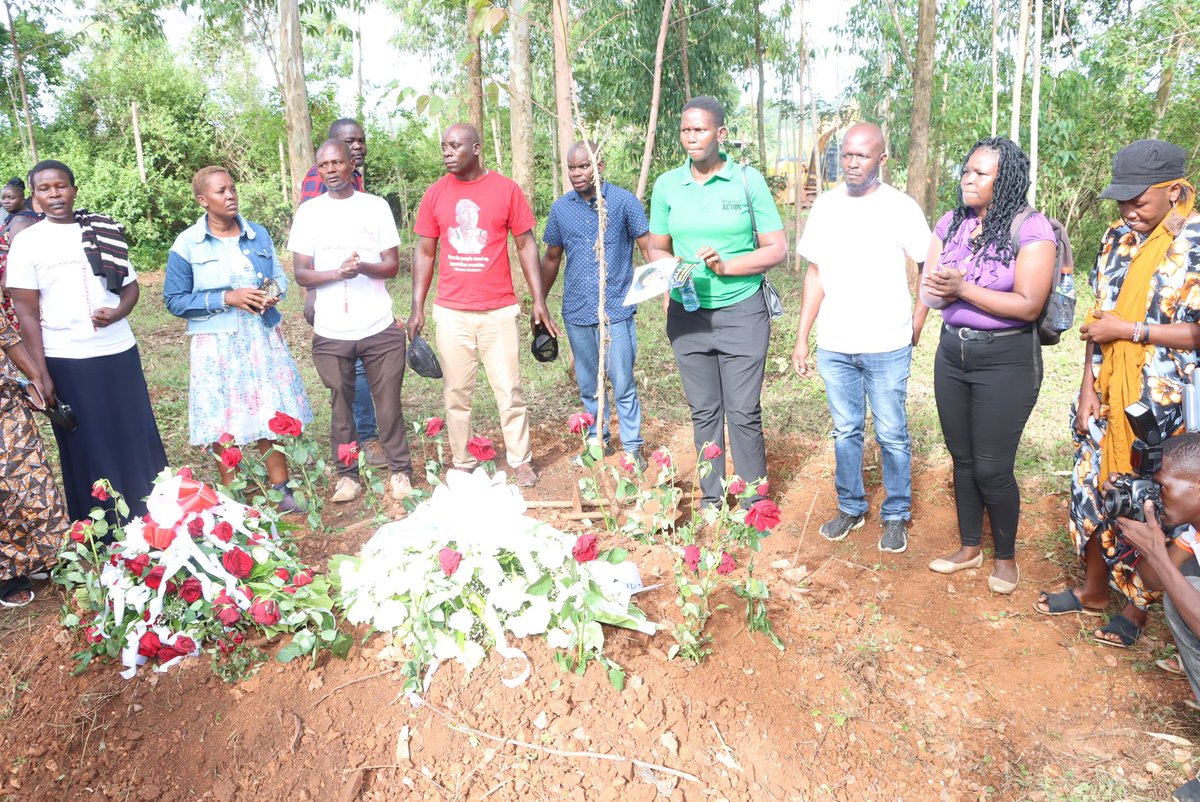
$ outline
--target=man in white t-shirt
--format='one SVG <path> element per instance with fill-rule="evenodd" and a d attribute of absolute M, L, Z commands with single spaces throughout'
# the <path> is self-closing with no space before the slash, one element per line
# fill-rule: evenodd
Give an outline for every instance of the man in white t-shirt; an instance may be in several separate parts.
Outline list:
<path fill-rule="evenodd" d="M 917 344 L 928 310 L 918 299 L 915 315 L 907 282 L 905 255 L 920 265 L 924 261 L 931 234 L 922 210 L 912 198 L 879 180 L 886 157 L 883 133 L 875 124 L 860 123 L 850 128 L 843 139 L 841 161 L 845 182 L 815 200 L 797 249 L 810 263 L 805 277 L 793 364 L 801 377 L 811 376 L 808 339 L 819 312 L 817 362 L 834 425 L 838 514 L 819 528 L 823 536 L 836 542 L 864 524 L 868 508 L 862 470 L 863 437 L 868 399 L 874 416 L 875 436 L 881 450 L 885 498 L 880 511 L 884 531 L 878 545 L 881 551 L 900 553 L 907 549 L 907 522 L 911 516 L 911 454 L 905 407 L 912 348 Z"/>
<path fill-rule="evenodd" d="M 384 198 L 356 191 L 352 182 L 354 163 L 348 146 L 339 140 L 327 140 L 316 152 L 317 169 L 328 191 L 302 204 L 296 211 L 288 242 L 297 283 L 315 293 L 313 357 L 318 374 L 331 393 L 332 412 L 331 431 L 333 462 L 340 476 L 332 499 L 336 502 L 351 501 L 361 491 L 356 464 L 347 465 L 338 459 L 339 446 L 355 441 L 353 403 L 355 396 L 355 361 L 361 358 L 378 415 L 379 438 L 391 472 L 390 488 L 395 499 L 411 494 L 411 460 L 401 402 L 401 388 L 405 366 L 405 334 L 392 315 L 392 302 L 384 281 L 397 275 L 399 235 L 391 211 Z"/>

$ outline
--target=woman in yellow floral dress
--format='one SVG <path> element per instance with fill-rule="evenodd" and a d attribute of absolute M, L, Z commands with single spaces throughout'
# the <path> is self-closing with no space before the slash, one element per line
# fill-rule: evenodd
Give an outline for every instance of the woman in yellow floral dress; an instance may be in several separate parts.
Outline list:
<path fill-rule="evenodd" d="M 1152 411 L 1163 439 L 1184 431 L 1183 392 L 1196 367 L 1200 328 L 1200 216 L 1195 211 L 1195 190 L 1187 180 L 1184 149 L 1160 140 L 1140 140 L 1121 150 L 1114 158 L 1113 182 L 1101 195 L 1118 201 L 1121 218 L 1105 233 L 1092 282 L 1097 302 L 1080 334 L 1087 344 L 1080 393 L 1070 418 L 1077 451 L 1072 479 L 1069 528 L 1085 568 L 1084 586 L 1040 596 L 1035 609 L 1046 614 L 1083 613 L 1097 615 L 1109 604 L 1109 582 L 1127 599 L 1123 611 L 1093 633 L 1097 643 L 1127 648 L 1139 638 L 1146 621 L 1146 608 L 1160 596 L 1145 589 L 1133 565 L 1138 555 L 1123 544 L 1103 510 L 1103 483 L 1111 473 L 1131 473 L 1130 450 L 1134 437 L 1123 410 L 1139 400 Z"/>
<path fill-rule="evenodd" d="M 40 435 L 18 379 L 17 367 L 32 379 L 33 387 L 40 389 L 43 385 L 35 364 L 7 316 L 0 312 L 0 607 L 24 606 L 34 599 L 30 575 L 50 568 L 69 527 L 63 502 L 46 459 Z"/>

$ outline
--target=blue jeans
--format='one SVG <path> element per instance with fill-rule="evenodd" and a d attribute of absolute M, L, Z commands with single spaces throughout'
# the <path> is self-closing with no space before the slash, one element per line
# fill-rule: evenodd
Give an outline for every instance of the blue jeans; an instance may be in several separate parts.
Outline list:
<path fill-rule="evenodd" d="M 641 434 L 641 412 L 633 372 L 637 351 L 635 317 L 609 324 L 610 341 L 606 349 L 608 379 L 612 386 L 619 422 L 619 428 L 623 451 L 638 452 L 644 443 Z M 609 441 L 609 416 L 607 391 L 604 395 L 604 411 L 598 415 L 597 385 L 599 358 L 599 326 L 566 324 L 567 333 L 575 361 L 575 374 L 584 410 L 596 419 L 589 431 L 589 437 L 597 437 L 597 428 L 602 422 L 604 443 Z"/>
<path fill-rule="evenodd" d="M 354 423 L 358 440 L 363 441 L 378 438 L 376 411 L 365 372 L 364 365 L 362 359 L 357 359 L 355 363 L 355 390 L 353 408 Z"/>
<path fill-rule="evenodd" d="M 862 468 L 863 438 L 868 400 L 874 417 L 875 435 L 881 450 L 883 483 L 886 495 L 880 514 L 882 520 L 909 520 L 911 516 L 911 454 L 906 415 L 907 382 L 910 373 L 911 345 L 889 353 L 847 354 L 817 349 L 818 370 L 825 384 L 828 404 L 834 427 L 836 468 L 835 481 L 839 510 L 852 516 L 864 515 L 868 511 Z"/>

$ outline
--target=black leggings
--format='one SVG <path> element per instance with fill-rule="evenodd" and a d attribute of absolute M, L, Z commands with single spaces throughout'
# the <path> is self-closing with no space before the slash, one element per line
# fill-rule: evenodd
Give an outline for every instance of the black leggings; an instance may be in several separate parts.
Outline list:
<path fill-rule="evenodd" d="M 995 559 L 1014 559 L 1021 498 L 1014 474 L 1015 456 L 1022 432 L 1038 397 L 1042 375 L 1040 344 L 1035 330 L 982 341 L 965 341 L 944 326 L 935 362 L 935 398 L 945 441 L 953 460 L 957 514 L 962 546 L 975 547 L 981 544 L 984 509 L 988 514 L 995 543 Z"/>

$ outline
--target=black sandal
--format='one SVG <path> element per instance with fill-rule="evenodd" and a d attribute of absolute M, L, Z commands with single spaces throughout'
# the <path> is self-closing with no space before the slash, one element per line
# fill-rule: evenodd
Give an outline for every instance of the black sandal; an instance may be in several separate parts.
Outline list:
<path fill-rule="evenodd" d="M 1061 591 L 1050 593 L 1043 590 L 1034 605 L 1035 611 L 1041 614 L 1051 616 L 1065 615 L 1075 613 L 1092 616 L 1099 616 L 1103 615 L 1103 610 L 1085 607 L 1078 597 L 1070 587 Z M 1038 604 L 1046 605 L 1046 610 L 1041 609 Z"/>
<path fill-rule="evenodd" d="M 1142 633 L 1142 629 L 1137 627 L 1130 619 L 1121 614 L 1117 614 L 1111 618 L 1107 624 L 1099 630 L 1101 633 L 1118 636 L 1120 642 L 1116 642 L 1093 635 L 1092 640 L 1101 645 L 1127 649 L 1132 647 L 1139 639 Z"/>
<path fill-rule="evenodd" d="M 9 608 L 16 608 L 23 607 L 34 601 L 35 595 L 31 581 L 28 576 L 20 576 L 0 583 L 0 607 Z M 20 601 L 14 601 L 13 597 L 28 593 L 28 598 Z"/>

